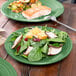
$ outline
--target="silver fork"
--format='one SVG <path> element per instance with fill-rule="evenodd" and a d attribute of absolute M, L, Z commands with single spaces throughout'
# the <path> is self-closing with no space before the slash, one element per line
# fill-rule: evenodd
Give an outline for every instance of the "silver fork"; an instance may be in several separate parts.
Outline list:
<path fill-rule="evenodd" d="M 58 21 L 55 16 L 47 16 L 43 18 L 46 19 L 51 19 L 51 20 L 56 22 L 70 29 L 71 30 L 76 32 L 76 29 L 69 26 L 65 24 L 63 24 L 63 23 Z"/>

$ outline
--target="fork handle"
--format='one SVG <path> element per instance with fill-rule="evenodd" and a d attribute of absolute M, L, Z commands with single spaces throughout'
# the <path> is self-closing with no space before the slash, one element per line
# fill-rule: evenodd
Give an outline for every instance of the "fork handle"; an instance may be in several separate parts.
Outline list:
<path fill-rule="evenodd" d="M 71 30 L 76 32 L 76 29 L 73 28 L 67 25 L 60 22 L 56 20 L 56 22 L 70 29 L 71 29 Z"/>

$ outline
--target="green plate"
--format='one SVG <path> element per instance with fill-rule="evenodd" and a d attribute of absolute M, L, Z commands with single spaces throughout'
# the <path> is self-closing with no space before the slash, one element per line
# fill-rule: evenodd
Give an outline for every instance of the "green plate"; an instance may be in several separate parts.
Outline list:
<path fill-rule="evenodd" d="M 11 64 L 10 64 L 6 61 L 1 58 L 0 59 L 0 76 L 17 76 L 17 74 L 15 70 L 12 66 Z"/>
<path fill-rule="evenodd" d="M 12 33 L 7 39 L 5 43 L 5 48 L 7 52 L 11 57 L 20 62 L 33 65 L 45 65 L 54 63 L 59 61 L 63 59 L 69 55 L 72 49 L 72 42 L 70 38 L 68 37 L 66 42 L 62 49 L 62 51 L 57 55 L 46 57 L 48 58 L 43 58 L 42 60 L 35 62 L 31 62 L 24 58 L 20 56 L 15 56 L 14 54 L 15 50 L 13 49 L 11 49 L 11 48 L 13 44 L 13 43 L 8 41 L 11 39 L 12 35 Z M 16 32 L 24 32 L 24 28 L 21 29 Z M 54 28 L 48 27 L 46 28 L 48 29 L 52 29 Z M 58 30 L 56 29 L 56 31 L 60 31 Z M 39 27 L 40 27 L 40 26 L 39 25 Z"/>
<path fill-rule="evenodd" d="M 11 11 L 11 10 L 7 8 L 9 4 L 10 3 L 14 1 L 15 0 L 8 0 L 8 2 L 5 2 L 3 5 L 1 10 L 3 14 L 9 18 L 17 21 L 28 22 L 38 22 L 47 21 L 51 19 L 44 19 L 45 16 L 39 17 L 38 18 L 29 20 L 23 17 L 21 13 L 15 13 Z M 52 13 L 48 15 L 50 16 L 54 16 L 58 17 L 59 16 L 64 12 L 64 8 L 62 4 L 56 0 L 39 0 L 43 3 L 42 4 L 47 6 L 51 8 L 52 9 Z"/>

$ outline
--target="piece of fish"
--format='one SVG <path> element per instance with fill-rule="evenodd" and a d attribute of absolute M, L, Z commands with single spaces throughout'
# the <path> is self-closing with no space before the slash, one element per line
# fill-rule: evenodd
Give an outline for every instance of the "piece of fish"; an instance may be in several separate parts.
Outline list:
<path fill-rule="evenodd" d="M 40 5 L 42 6 L 38 6 L 34 8 L 35 7 L 30 8 L 25 11 L 22 12 L 22 14 L 25 18 L 30 19 L 36 18 L 42 16 L 47 15 L 51 13 L 51 8 L 47 7 L 48 6 L 44 6 Z"/>
<path fill-rule="evenodd" d="M 15 39 L 17 40 L 15 40 L 13 45 L 12 48 L 13 49 L 20 43 L 23 37 L 22 33 L 20 36 Z"/>
<path fill-rule="evenodd" d="M 56 38 L 58 36 L 52 32 L 46 32 L 46 35 L 50 38 Z"/>
<path fill-rule="evenodd" d="M 32 50 L 34 48 L 31 46 L 29 46 L 25 52 L 23 54 L 27 56 Z"/>
<path fill-rule="evenodd" d="M 49 47 L 48 51 L 48 55 L 55 55 L 60 53 L 62 49 L 62 47 Z"/>

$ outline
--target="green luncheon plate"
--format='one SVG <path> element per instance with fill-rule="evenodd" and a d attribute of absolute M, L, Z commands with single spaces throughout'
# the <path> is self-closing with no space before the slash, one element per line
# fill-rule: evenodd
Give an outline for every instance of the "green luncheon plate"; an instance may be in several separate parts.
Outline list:
<path fill-rule="evenodd" d="M 21 13 L 16 13 L 12 12 L 9 8 L 7 8 L 9 4 L 10 3 L 14 1 L 15 0 L 8 0 L 8 1 L 4 3 L 1 9 L 1 12 L 6 16 L 11 19 L 18 21 L 27 22 L 38 22 L 47 21 L 51 19 L 44 19 L 45 16 L 40 17 L 33 19 L 30 20 L 23 17 Z M 62 13 L 63 15 L 64 9 L 64 8 L 62 4 L 56 0 L 39 0 L 43 3 L 42 4 L 47 6 L 51 8 L 52 9 L 52 13 L 47 16 L 56 16 L 57 17 L 61 15 Z"/>
<path fill-rule="evenodd" d="M 12 66 L 11 64 L 10 64 L 6 61 L 1 58 L 0 59 L 0 76 L 17 76 L 17 74 L 15 70 Z"/>
<path fill-rule="evenodd" d="M 20 56 L 15 56 L 14 54 L 15 50 L 13 49 L 11 49 L 11 48 L 13 44 L 13 43 L 8 41 L 11 39 L 12 35 L 12 33 L 7 39 L 5 43 L 5 48 L 7 52 L 11 57 L 20 62 L 33 65 L 45 65 L 54 63 L 59 61 L 63 59 L 69 55 L 72 49 L 72 42 L 70 38 L 68 37 L 65 44 L 62 49 L 62 51 L 58 54 L 53 56 L 49 56 L 45 58 L 42 59 L 42 60 L 35 62 L 28 61 L 28 60 Z M 24 32 L 24 28 L 21 29 L 15 32 Z M 53 28 L 49 27 L 46 28 L 50 30 L 50 29 L 54 29 Z M 56 29 L 56 31 L 60 31 L 58 30 Z M 40 27 L 40 26 L 39 25 L 39 27 Z"/>

